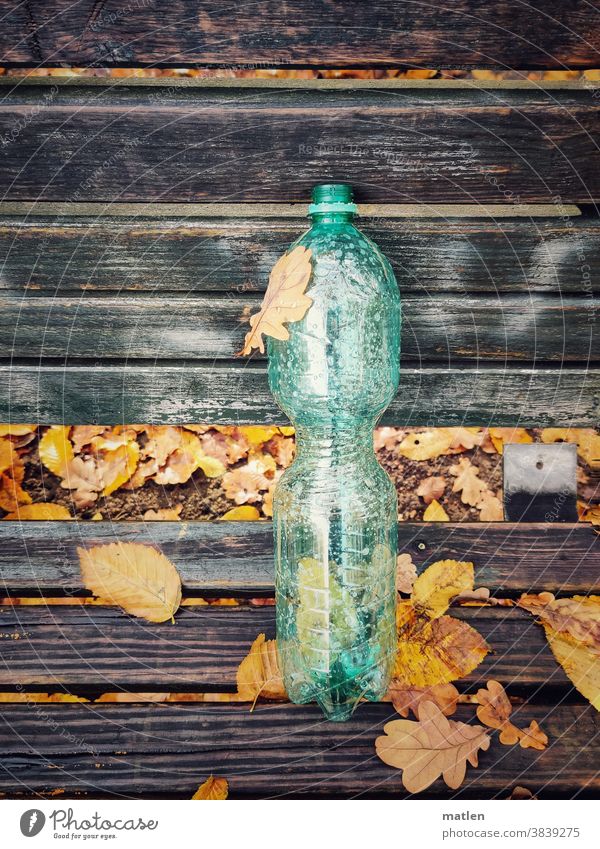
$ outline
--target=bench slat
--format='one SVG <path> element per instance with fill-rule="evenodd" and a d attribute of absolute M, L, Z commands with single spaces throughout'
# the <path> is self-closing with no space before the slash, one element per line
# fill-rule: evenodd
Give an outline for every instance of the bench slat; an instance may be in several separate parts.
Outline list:
<path fill-rule="evenodd" d="M 285 704 L 258 705 L 253 714 L 237 705 L 66 705 L 0 705 L 0 790 L 8 795 L 47 793 L 62 787 L 66 794 L 116 795 L 126 797 L 170 795 L 189 798 L 210 774 L 228 777 L 231 798 L 250 796 L 277 798 L 292 796 L 346 796 L 405 797 L 398 771 L 387 766 L 375 756 L 374 742 L 386 722 L 399 716 L 387 705 L 362 704 L 348 723 L 325 723 L 316 707 Z M 543 752 L 503 746 L 495 738 L 489 750 L 480 754 L 478 770 L 469 769 L 462 789 L 453 792 L 438 780 L 423 796 L 445 798 L 507 798 L 515 785 L 524 785 L 543 798 L 599 791 L 598 758 L 599 714 L 589 706 L 563 703 L 555 706 L 523 705 L 514 715 L 515 721 L 525 728 L 534 718 L 549 736 L 549 747 Z M 461 706 L 454 718 L 472 722 L 473 711 Z"/>
<path fill-rule="evenodd" d="M 130 206 L 128 220 L 103 215 L 104 207 L 98 206 L 94 217 L 67 215 L 3 215 L 0 204 L 0 288 L 63 295 L 84 289 L 90 293 L 107 291 L 190 292 L 256 293 L 265 290 L 270 270 L 283 251 L 308 225 L 305 216 L 270 218 L 267 204 L 261 217 L 247 218 L 239 207 L 239 217 L 158 217 L 161 205 L 150 206 L 147 219 Z M 600 279 L 600 221 L 571 214 L 566 221 L 540 217 L 536 207 L 531 208 L 530 217 L 499 219 L 497 209 L 474 221 L 440 209 L 438 218 L 385 217 L 374 206 L 357 222 L 390 259 L 405 294 L 533 292 L 590 295 Z M 415 207 L 415 214 L 423 215 L 428 207 Z M 589 267 L 581 269 L 580 253 Z"/>
<path fill-rule="evenodd" d="M 0 421 L 85 424 L 93 422 L 108 424 L 130 422 L 181 424 L 206 421 L 216 424 L 286 424 L 269 391 L 265 366 L 240 360 L 235 363 L 171 363 L 165 361 L 150 365 L 133 361 L 114 365 L 93 361 L 76 365 L 0 362 Z M 600 411 L 600 369 L 592 367 L 521 367 L 507 366 L 404 367 L 399 392 L 382 419 L 382 423 L 415 426 L 483 425 L 558 426 L 597 426 Z"/>
<path fill-rule="evenodd" d="M 259 312 L 261 298 L 249 295 L 225 298 L 202 295 L 130 295 L 117 293 L 105 298 L 82 292 L 75 297 L 44 297 L 7 293 L 0 297 L 4 323 L 0 327 L 0 357 L 108 359 L 231 359 L 242 346 L 249 314 Z M 403 296 L 402 362 L 443 362 L 475 360 L 479 362 L 533 361 L 586 362 L 599 356 L 594 339 L 594 311 L 600 311 L 600 298 L 534 295 L 471 295 L 448 294 L 443 297 L 411 295 Z M 266 355 L 257 354 L 254 359 L 266 359 Z"/>
<path fill-rule="evenodd" d="M 0 611 L 0 685 L 9 689 L 16 686 L 45 690 L 91 686 L 109 691 L 118 690 L 177 692 L 181 690 L 226 692 L 236 690 L 235 680 L 236 670 L 259 632 L 275 637 L 275 607 L 205 607 L 183 608 L 178 612 L 175 623 L 154 624 L 129 617 L 118 609 L 95 606 L 56 607 L 32 606 L 2 607 Z M 494 651 L 463 681 L 476 682 L 492 677 L 504 683 L 522 686 L 567 685 L 568 680 L 549 649 L 543 631 L 529 614 L 518 608 L 465 608 L 454 609 L 451 615 L 469 622 L 488 640 Z"/>
<path fill-rule="evenodd" d="M 27 5 L 15 4 L 4 15 L 0 50 L 3 64 L 93 66 L 151 65 L 243 67 L 370 67 L 402 65 L 440 68 L 487 67 L 537 68 L 598 67 L 598 9 L 581 0 L 565 4 L 560 0 L 531 0 L 525 5 L 514 0 L 499 0 L 483 5 L 477 0 L 454 0 L 453 5 L 397 3 L 375 0 L 367 4 L 357 1 L 339 6 L 312 0 L 261 3 L 260 14 L 251 6 L 225 6 L 204 0 L 172 0 L 166 5 L 154 0 L 125 7 L 113 1 L 98 6 L 91 0 L 77 0 L 66 5 L 58 0 L 34 1 Z"/>
<path fill-rule="evenodd" d="M 306 85 L 289 88 L 255 84 L 251 87 L 162 85 L 156 86 L 60 84 L 42 78 L 40 84 L 0 82 L 5 95 L 0 104 L 0 131 L 4 155 L 0 161 L 0 190 L 4 200 L 117 201 L 306 201 L 313 183 L 342 179 L 355 185 L 359 201 L 462 203 L 484 202 L 512 204 L 516 202 L 591 202 L 600 199 L 600 172 L 596 142 L 599 121 L 592 84 L 574 89 L 495 89 L 398 85 L 392 80 L 375 88 L 351 87 L 332 89 L 328 81 L 306 81 Z"/>
<path fill-rule="evenodd" d="M 0 525 L 0 593 L 25 596 L 35 594 L 87 594 L 80 579 L 78 546 L 90 547 L 120 541 L 156 545 L 174 563 L 181 576 L 185 595 L 247 596 L 273 594 L 273 549 L 272 526 L 270 522 L 46 522 L 26 521 L 22 523 L 2 521 Z M 474 561 L 477 586 L 488 586 L 498 595 L 534 591 L 550 591 L 570 594 L 587 592 L 600 584 L 600 538 L 589 524 L 429 523 L 399 523 L 399 551 L 410 554 L 419 571 L 436 560 L 453 559 Z"/>

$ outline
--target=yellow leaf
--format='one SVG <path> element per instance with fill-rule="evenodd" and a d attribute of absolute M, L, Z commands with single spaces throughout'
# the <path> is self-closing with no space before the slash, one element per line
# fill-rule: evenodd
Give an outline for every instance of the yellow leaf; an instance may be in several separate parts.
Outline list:
<path fill-rule="evenodd" d="M 256 507 L 249 505 L 243 505 L 231 509 L 222 516 L 220 518 L 221 520 L 252 521 L 260 519 L 260 512 Z"/>
<path fill-rule="evenodd" d="M 285 341 L 289 339 L 289 332 L 284 324 L 301 320 L 313 301 L 305 293 L 312 271 L 310 259 L 312 254 L 311 250 L 298 245 L 291 253 L 282 255 L 271 271 L 268 287 L 259 312 L 250 318 L 250 329 L 246 335 L 240 355 L 249 355 L 253 348 L 258 348 L 262 354 L 265 350 L 263 334 Z"/>
<path fill-rule="evenodd" d="M 128 442 L 128 443 L 104 454 L 100 468 L 104 485 L 102 494 L 105 496 L 109 495 L 129 480 L 135 471 L 138 461 L 140 450 L 139 446 L 137 442 Z"/>
<path fill-rule="evenodd" d="M 592 469 L 600 469 L 600 434 L 588 430 L 580 433 L 577 443 L 578 447 L 578 453 Z"/>
<path fill-rule="evenodd" d="M 443 560 L 431 564 L 416 580 L 413 587 L 411 602 L 416 609 L 420 609 L 433 619 L 445 613 L 454 597 L 465 591 L 473 590 L 474 584 L 474 563 L 451 560 Z"/>
<path fill-rule="evenodd" d="M 227 780 L 223 778 L 210 776 L 198 789 L 191 800 L 226 800 L 228 796 L 228 784 Z"/>
<path fill-rule="evenodd" d="M 453 440 L 453 435 L 442 429 L 437 429 L 416 433 L 412 433 L 405 437 L 399 445 L 398 448 L 399 453 L 411 460 L 420 461 L 436 458 L 445 452 L 450 446 Z"/>
<path fill-rule="evenodd" d="M 154 547 L 136 543 L 124 543 L 118 542 L 86 549 L 78 548 L 83 582 L 85 586 L 108 603 L 118 605 L 130 614 L 144 618 L 152 622 L 163 622 L 173 617 L 181 602 L 181 583 L 178 572 L 170 561 Z"/>
<path fill-rule="evenodd" d="M 523 428 L 506 428 L 498 427 L 489 429 L 489 435 L 499 455 L 503 453 L 503 445 L 510 443 L 527 444 L 533 442 L 533 437 Z"/>
<path fill-rule="evenodd" d="M 69 439 L 70 426 L 51 426 L 42 437 L 39 443 L 38 450 L 40 459 L 45 466 L 54 474 L 60 477 L 64 478 L 66 474 L 66 469 L 68 465 L 74 458 L 74 453 L 72 445 Z"/>
<path fill-rule="evenodd" d="M 37 430 L 37 425 L 4 424 L 5 425 L 0 425 L 0 437 L 11 436 L 16 436 L 14 437 L 22 436 L 33 433 Z"/>
<path fill-rule="evenodd" d="M 480 500 L 476 506 L 480 513 L 480 521 L 485 522 L 498 522 L 503 521 L 504 517 L 503 503 L 490 491 L 483 492 Z"/>
<path fill-rule="evenodd" d="M 423 517 L 423 521 L 442 522 L 448 522 L 449 518 L 446 512 L 440 503 L 436 499 L 433 499 L 424 512 Z"/>
<path fill-rule="evenodd" d="M 57 504 L 40 502 L 42 503 L 31 504 L 20 506 L 13 512 L 4 517 L 5 520 L 42 520 L 46 521 L 51 520 L 69 520 L 74 518 L 65 507 Z"/>
<path fill-rule="evenodd" d="M 576 688 L 596 709 L 600 712 L 600 651 L 596 648 L 579 642 L 568 633 L 557 631 L 548 625 L 544 624 L 547 639 L 554 656 Z"/>
<path fill-rule="evenodd" d="M 203 456 L 198 458 L 197 463 L 197 468 L 200 468 L 204 473 L 206 477 L 213 479 L 221 476 L 225 473 L 226 469 L 225 465 L 218 459 L 208 456 Z"/>
<path fill-rule="evenodd" d="M 444 616 L 431 620 L 424 615 L 418 616 L 410 601 L 399 603 L 397 612 L 398 628 L 398 644 L 393 677 L 400 685 L 419 688 L 448 683 L 463 677 L 476 668 L 489 651 L 488 645 L 478 632 L 466 623 L 449 616 Z"/>
<path fill-rule="evenodd" d="M 441 776 L 450 788 L 457 789 L 465 778 L 467 761 L 474 767 L 478 765 L 478 750 L 488 750 L 491 740 L 482 726 L 448 720 L 432 701 L 422 701 L 418 708 L 419 723 L 404 719 L 391 721 L 384 726 L 384 735 L 376 739 L 376 751 L 379 758 L 389 765 L 403 770 L 402 781 L 407 791 L 417 793 L 423 791 Z"/>
<path fill-rule="evenodd" d="M 241 699 L 249 701 L 254 705 L 259 696 L 272 699 L 286 699 L 287 696 L 279 668 L 276 640 L 266 640 L 265 634 L 259 634 L 252 645 L 249 653 L 240 664 L 237 673 L 237 690 Z"/>
<path fill-rule="evenodd" d="M 259 446 L 270 440 L 273 436 L 280 433 L 280 428 L 275 426 L 271 427 L 251 426 L 243 426 L 239 428 L 240 432 L 249 444 L 250 446 L 255 447 Z"/>
<path fill-rule="evenodd" d="M 0 473 L 1 473 L 7 470 L 12 470 L 13 466 L 18 463 L 19 459 L 11 442 L 6 439 L 0 439 Z"/>
<path fill-rule="evenodd" d="M 183 508 L 183 504 L 179 504 L 172 508 L 160 508 L 156 510 L 150 509 L 145 512 L 142 517 L 144 521 L 181 521 L 180 514 Z"/>

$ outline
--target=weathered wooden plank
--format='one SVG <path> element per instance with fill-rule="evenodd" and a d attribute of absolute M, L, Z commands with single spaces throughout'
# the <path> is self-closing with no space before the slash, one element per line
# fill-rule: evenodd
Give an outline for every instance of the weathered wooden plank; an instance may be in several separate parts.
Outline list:
<path fill-rule="evenodd" d="M 277 408 L 268 389 L 265 367 L 252 361 L 193 363 L 162 361 L 154 365 L 133 361 L 114 365 L 93 361 L 76 365 L 5 362 L 0 364 L 0 417 L 1 421 L 76 424 L 132 422 L 184 424 L 192 422 L 229 423 L 285 423 L 285 417 Z M 458 366 L 449 367 L 405 367 L 402 371 L 399 392 L 381 421 L 406 426 L 443 425 L 597 426 L 600 408 L 600 368 L 562 366 L 557 368 Z"/>
<path fill-rule="evenodd" d="M 107 544 L 115 541 L 136 542 L 159 547 L 176 566 L 181 576 L 185 594 L 246 596 L 273 594 L 273 549 L 272 526 L 270 522 L 143 522 L 6 522 L 0 522 L 0 592 L 15 595 L 46 594 L 87 594 L 80 579 L 77 547 Z M 474 561 L 477 585 L 489 587 L 497 595 L 545 591 L 568 594 L 589 592 L 600 585 L 600 538 L 589 524 L 529 524 L 489 523 L 463 524 L 399 523 L 399 551 L 410 554 L 419 571 L 437 560 L 450 559 Z"/>
<path fill-rule="evenodd" d="M 389 705 L 361 705 L 348 723 L 325 723 L 317 707 L 285 704 L 258 705 L 253 714 L 235 705 L 92 705 L 0 705 L 0 789 L 7 795 L 29 795 L 64 788 L 63 798 L 81 794 L 127 797 L 172 795 L 190 799 L 199 784 L 210 774 L 228 777 L 231 798 L 255 797 L 270 798 L 341 796 L 406 797 L 398 771 L 385 765 L 375 756 L 374 743 L 386 722 L 398 717 Z M 488 751 L 480 754 L 478 770 L 469 769 L 462 789 L 454 791 L 438 780 L 422 797 L 467 798 L 507 798 L 515 785 L 524 785 L 538 796 L 551 798 L 599 793 L 598 761 L 599 715 L 591 706 L 564 704 L 553 705 L 522 705 L 513 717 L 523 727 L 535 718 L 549 736 L 549 747 L 543 752 L 515 747 L 509 750 L 494 739 Z M 473 710 L 462 706 L 455 717 L 472 722 Z"/>
<path fill-rule="evenodd" d="M 358 201 L 461 203 L 577 202 L 589 203 L 600 197 L 599 153 L 595 141 L 600 120 L 592 86 L 545 91 L 537 87 L 497 89 L 465 87 L 391 84 L 377 88 L 329 88 L 317 79 L 305 88 L 237 87 L 207 85 L 198 87 L 65 84 L 57 85 L 7 84 L 0 106 L 0 140 L 5 154 L 0 162 L 0 190 L 4 200 L 119 201 L 306 201 L 313 183 L 342 179 L 355 185 Z"/>
<path fill-rule="evenodd" d="M 0 48 L 3 65 L 139 66 L 148 65 L 242 67 L 384 67 L 399 65 L 452 68 L 472 67 L 533 68 L 597 67 L 600 48 L 598 8 L 593 4 L 577 0 L 566 5 L 560 0 L 534 0 L 526 5 L 510 0 L 483 3 L 478 0 L 456 0 L 450 7 L 442 4 L 389 3 L 379 0 L 365 4 L 357 0 L 343 5 L 317 0 L 261 3 L 259 15 L 252 6 L 223 6 L 210 0 L 180 0 L 164 5 L 155 0 L 124 6 L 116 0 L 98 4 L 90 0 L 77 0 L 66 5 L 58 0 L 33 0 L 26 4 L 13 4 L 4 17 Z"/>
<path fill-rule="evenodd" d="M 0 289 L 29 290 L 64 295 L 74 291 L 211 292 L 246 294 L 265 290 L 270 270 L 281 253 L 309 224 L 304 216 L 288 219 L 269 218 L 267 206 L 263 218 L 247 218 L 243 206 L 238 206 L 239 218 L 136 217 L 133 210 L 129 219 L 101 215 L 105 210 L 99 206 L 96 217 L 65 215 L 0 216 Z M 600 222 L 596 219 L 568 215 L 565 221 L 539 217 L 533 208 L 530 218 L 494 218 L 494 213 L 476 220 L 435 215 L 433 207 L 427 219 L 383 217 L 375 210 L 357 223 L 380 247 L 392 263 L 404 293 L 431 295 L 440 292 L 532 292 L 590 295 L 600 279 Z"/>
<path fill-rule="evenodd" d="M 275 637 L 275 607 L 200 607 L 181 608 L 174 623 L 155 624 L 129 617 L 117 608 L 74 606 L 0 606 L 0 687 L 24 687 L 46 691 L 64 686 L 71 690 L 91 686 L 109 691 L 117 690 L 178 692 L 182 690 L 201 691 L 236 691 L 235 676 L 238 667 L 259 632 Z M 549 649 L 542 629 L 530 614 L 518 608 L 456 608 L 451 614 L 470 623 L 488 640 L 493 652 L 464 680 L 473 683 L 492 677 L 506 684 L 528 686 L 548 684 L 566 685 L 568 680 Z"/>
<path fill-rule="evenodd" d="M 261 299 L 254 295 L 224 297 L 191 294 L 159 295 L 117 293 L 101 297 L 83 291 L 75 297 L 44 297 L 5 292 L 0 298 L 3 321 L 0 327 L 0 358 L 21 357 L 83 359 L 176 359 L 181 357 L 193 360 L 231 359 L 242 346 L 249 314 L 258 312 Z M 481 363 L 499 361 L 589 362 L 600 355 L 594 336 L 600 298 L 535 295 L 471 295 L 447 294 L 440 296 L 406 294 L 403 298 L 402 362 L 432 363 L 476 360 Z"/>

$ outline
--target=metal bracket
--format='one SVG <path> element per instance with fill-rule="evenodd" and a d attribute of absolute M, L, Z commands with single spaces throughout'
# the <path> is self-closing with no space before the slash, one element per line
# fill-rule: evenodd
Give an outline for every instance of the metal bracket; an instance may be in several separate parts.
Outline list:
<path fill-rule="evenodd" d="M 532 522 L 576 522 L 578 518 L 576 503 L 577 495 L 577 445 L 566 443 L 545 444 L 534 443 L 530 444 L 508 444 L 504 446 L 504 502 L 505 520 L 513 522 L 525 521 Z"/>

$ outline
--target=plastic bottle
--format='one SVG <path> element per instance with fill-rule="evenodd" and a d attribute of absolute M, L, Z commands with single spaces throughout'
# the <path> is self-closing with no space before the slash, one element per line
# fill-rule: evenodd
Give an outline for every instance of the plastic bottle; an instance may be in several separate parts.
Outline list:
<path fill-rule="evenodd" d="M 286 690 L 294 703 L 318 702 L 327 718 L 339 721 L 348 719 L 360 699 L 379 700 L 388 687 L 396 646 L 395 608 L 396 604 L 397 498 L 393 483 L 375 458 L 372 429 L 395 394 L 399 380 L 400 298 L 392 268 L 377 247 L 351 223 L 355 212 L 351 187 L 343 184 L 316 185 L 309 213 L 313 226 L 290 247 L 303 246 L 312 250 L 312 274 L 305 293 L 314 301 L 301 321 L 288 323 L 288 341 L 268 340 L 270 387 L 278 403 L 296 428 L 297 457 L 276 486 L 273 505 L 276 571 L 277 642 Z"/>

